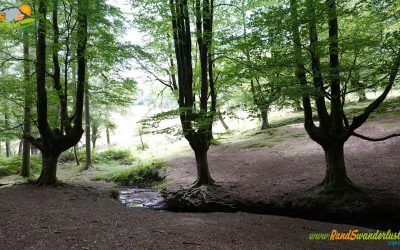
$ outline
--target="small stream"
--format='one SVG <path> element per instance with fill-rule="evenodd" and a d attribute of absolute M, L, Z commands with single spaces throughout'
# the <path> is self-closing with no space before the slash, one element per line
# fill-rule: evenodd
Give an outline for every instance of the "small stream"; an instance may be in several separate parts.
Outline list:
<path fill-rule="evenodd" d="M 119 201 L 124 205 L 128 207 L 143 208 L 162 209 L 164 204 L 164 200 L 163 198 L 159 193 L 152 189 L 125 188 L 119 191 Z"/>

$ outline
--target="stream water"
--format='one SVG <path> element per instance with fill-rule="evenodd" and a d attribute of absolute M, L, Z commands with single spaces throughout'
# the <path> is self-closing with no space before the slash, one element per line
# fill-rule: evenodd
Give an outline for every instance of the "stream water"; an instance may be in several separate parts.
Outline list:
<path fill-rule="evenodd" d="M 135 207 L 148 208 L 159 209 L 163 208 L 164 203 L 164 199 L 163 198 L 159 193 L 152 189 L 144 189 L 130 188 L 126 188 L 119 191 L 119 199 L 122 204 L 128 207 Z"/>

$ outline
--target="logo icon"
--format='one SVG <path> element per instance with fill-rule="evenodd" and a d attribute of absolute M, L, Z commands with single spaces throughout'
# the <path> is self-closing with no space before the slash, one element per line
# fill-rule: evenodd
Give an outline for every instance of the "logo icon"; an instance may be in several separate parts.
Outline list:
<path fill-rule="evenodd" d="M 9 30 L 25 30 L 29 27 L 31 27 L 36 24 L 36 20 L 35 19 L 31 17 L 32 13 L 32 9 L 30 5 L 26 4 L 23 4 L 17 7 L 13 7 L 5 8 L 0 10 L 0 29 Z"/>

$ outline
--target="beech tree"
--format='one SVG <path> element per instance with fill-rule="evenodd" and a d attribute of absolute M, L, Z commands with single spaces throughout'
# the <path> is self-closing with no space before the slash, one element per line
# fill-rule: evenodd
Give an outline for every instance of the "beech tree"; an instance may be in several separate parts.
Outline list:
<path fill-rule="evenodd" d="M 200 63 L 200 81 L 199 106 L 196 105 L 194 83 L 193 61 L 197 59 L 192 57 L 193 50 L 192 43 L 191 19 L 189 13 L 189 6 L 187 0 L 170 0 L 170 7 L 172 20 L 173 36 L 177 67 L 179 95 L 180 120 L 185 138 L 187 139 L 195 154 L 197 170 L 197 179 L 194 186 L 209 185 L 214 182 L 210 175 L 207 157 L 207 152 L 209 148 L 212 137 L 212 126 L 216 110 L 216 95 L 214 82 L 212 45 L 213 37 L 213 20 L 214 4 L 213 0 L 196 0 L 194 5 L 195 21 L 194 25 L 195 29 L 194 33 L 197 41 L 197 51 Z"/>
<path fill-rule="evenodd" d="M 393 40 L 388 49 L 382 40 L 377 44 L 363 44 L 365 52 L 370 53 L 367 57 L 371 60 L 372 56 L 376 56 L 375 52 L 386 53 L 392 58 L 392 63 L 382 65 L 385 72 L 379 72 L 379 76 L 386 80 L 386 85 L 378 98 L 365 108 L 363 112 L 350 119 L 344 112 L 344 108 L 347 92 L 347 88 L 343 77 L 345 72 L 351 74 L 351 70 L 340 65 L 340 56 L 343 55 L 339 27 L 338 13 L 346 13 L 342 8 L 339 12 L 336 0 L 326 0 L 323 5 L 318 1 L 306 0 L 304 4 L 295 0 L 290 0 L 291 34 L 296 70 L 295 74 L 298 84 L 303 87 L 303 103 L 305 120 L 304 125 L 309 136 L 322 147 L 325 153 L 326 165 L 326 175 L 321 185 L 328 189 L 353 189 L 354 185 L 347 175 L 344 156 L 344 144 L 352 135 L 363 139 L 375 141 L 387 139 L 398 135 L 390 135 L 383 138 L 370 138 L 359 134 L 355 131 L 366 122 L 372 112 L 376 110 L 385 99 L 393 86 L 400 66 L 400 52 L 398 36 L 391 34 Z M 321 41 L 319 32 L 321 17 L 322 15 L 327 24 L 328 33 L 325 41 L 327 45 L 327 71 L 324 71 L 324 63 L 322 58 L 324 49 Z M 306 46 L 301 34 L 305 34 L 301 24 L 306 22 L 309 46 Z M 316 125 L 313 119 L 313 108 L 311 102 L 314 98 L 319 125 Z M 316 94 L 306 91 L 309 85 L 311 81 Z M 384 32 L 383 30 L 369 31 L 374 34 Z M 305 8 L 305 13 L 301 13 L 299 5 Z M 311 64 L 311 70 L 307 70 L 306 62 Z M 369 28 L 382 28 L 382 26 L 373 25 Z M 380 18 L 381 22 L 389 22 L 386 18 Z M 381 62 L 387 59 L 380 56 Z M 307 48 L 306 54 L 303 49 Z"/>
<path fill-rule="evenodd" d="M 77 144 L 81 139 L 83 132 L 82 125 L 83 103 L 86 68 L 86 59 L 85 55 L 87 40 L 87 12 L 88 0 L 79 0 L 78 2 L 77 47 L 76 51 L 77 61 L 77 80 L 74 113 L 71 117 L 68 114 L 67 91 L 63 92 L 60 81 L 60 70 L 57 49 L 53 49 L 53 55 L 54 72 L 52 76 L 53 86 L 58 93 L 61 110 L 61 118 L 60 127 L 51 128 L 48 118 L 48 95 L 46 87 L 47 61 L 47 41 L 46 37 L 47 31 L 47 17 L 48 2 L 40 0 L 38 10 L 39 25 L 37 30 L 36 63 L 37 112 L 38 114 L 37 120 L 40 137 L 36 139 L 29 135 L 25 135 L 33 145 L 41 151 L 42 155 L 42 168 L 40 176 L 36 182 L 37 185 L 53 185 L 57 184 L 57 179 L 56 174 L 58 157 L 61 153 Z M 54 31 L 53 40 L 53 44 L 57 48 L 59 36 L 58 25 L 58 0 L 53 0 L 53 18 L 52 23 Z"/>
<path fill-rule="evenodd" d="M 33 91 L 31 79 L 31 67 L 32 63 L 30 61 L 30 34 L 25 31 L 23 35 L 23 43 L 24 65 L 24 85 L 25 89 L 24 104 L 24 117 L 23 134 L 27 135 L 31 135 L 32 129 L 32 110 L 33 98 L 32 94 Z M 30 165 L 31 147 L 30 143 L 28 139 L 24 138 L 23 140 L 21 176 L 26 177 L 30 177 Z"/>

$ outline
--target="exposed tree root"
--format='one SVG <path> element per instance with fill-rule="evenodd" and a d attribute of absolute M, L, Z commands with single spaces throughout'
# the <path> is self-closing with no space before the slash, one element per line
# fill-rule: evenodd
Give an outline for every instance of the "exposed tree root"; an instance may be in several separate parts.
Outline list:
<path fill-rule="evenodd" d="M 345 180 L 338 181 L 334 181 L 325 179 L 319 184 L 315 187 L 315 191 L 319 194 L 322 195 L 326 194 L 327 195 L 331 194 L 342 195 L 350 193 L 359 193 L 363 192 L 363 191 L 362 187 L 353 182 L 348 178 L 347 179 L 347 176 Z"/>
<path fill-rule="evenodd" d="M 193 211 L 211 211 L 215 210 L 224 211 L 235 211 L 235 204 L 231 203 L 219 198 L 214 193 L 213 188 L 218 186 L 216 185 L 202 185 L 199 187 L 195 187 L 193 186 L 188 189 L 182 190 L 177 191 L 173 193 L 169 193 L 166 197 L 167 202 L 166 207 L 174 210 Z"/>
<path fill-rule="evenodd" d="M 215 181 L 210 177 L 208 180 L 204 180 L 196 179 L 196 180 L 193 184 L 192 182 L 192 187 L 190 188 L 199 188 L 203 186 L 211 186 L 215 185 Z"/>
<path fill-rule="evenodd" d="M 66 186 L 66 184 L 60 181 L 56 178 L 51 178 L 43 176 L 40 176 L 33 184 L 38 187 L 46 186 L 57 187 L 62 187 Z"/>

